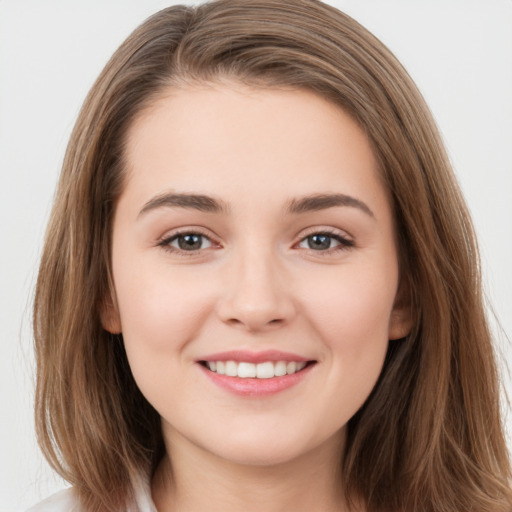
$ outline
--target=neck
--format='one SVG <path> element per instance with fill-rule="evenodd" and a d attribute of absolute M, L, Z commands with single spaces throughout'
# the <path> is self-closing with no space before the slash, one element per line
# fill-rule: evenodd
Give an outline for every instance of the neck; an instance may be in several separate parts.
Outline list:
<path fill-rule="evenodd" d="M 318 510 L 325 512 L 343 512 L 348 511 L 342 492 L 342 476 L 340 472 L 340 463 L 343 443 L 339 436 L 325 442 L 322 446 L 291 461 L 266 466 L 238 464 L 218 457 L 182 439 L 177 443 L 172 443 L 172 460 L 166 455 L 157 470 L 152 482 L 152 493 L 155 504 L 159 512 L 197 512 L 207 510 L 213 512 L 257 511 L 273 512 L 293 510 L 295 512 Z"/>

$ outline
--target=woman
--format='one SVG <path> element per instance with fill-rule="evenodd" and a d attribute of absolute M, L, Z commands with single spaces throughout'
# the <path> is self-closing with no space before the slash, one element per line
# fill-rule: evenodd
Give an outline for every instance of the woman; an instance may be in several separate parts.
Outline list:
<path fill-rule="evenodd" d="M 507 511 L 511 510 L 510 469 L 501 424 L 495 363 L 481 296 L 476 244 L 468 215 L 428 109 L 405 71 L 385 47 L 351 18 L 314 0 L 221 1 L 194 8 L 174 7 L 159 12 L 138 28 L 112 57 L 87 98 L 69 144 L 40 269 L 34 315 L 38 369 L 37 412 L 40 443 L 49 461 L 74 488 L 48 502 L 54 511 L 77 505 L 84 510 L 235 510 Z"/>

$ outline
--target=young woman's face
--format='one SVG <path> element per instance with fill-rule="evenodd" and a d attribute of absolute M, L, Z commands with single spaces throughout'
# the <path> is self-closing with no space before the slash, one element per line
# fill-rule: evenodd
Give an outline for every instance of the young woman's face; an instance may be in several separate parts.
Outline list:
<path fill-rule="evenodd" d="M 380 374 L 389 340 L 402 337 L 408 332 L 408 313 L 394 306 L 399 274 L 391 207 L 370 146 L 360 127 L 340 109 L 310 92 L 252 89 L 232 84 L 171 90 L 136 120 L 128 135 L 126 184 L 116 209 L 113 231 L 113 273 L 118 311 L 103 311 L 103 325 L 112 332 L 122 331 L 130 366 L 139 388 L 161 416 L 165 440 L 174 451 L 187 447 L 237 463 L 272 464 L 288 461 L 327 446 L 341 448 L 346 424 L 367 398 Z"/>

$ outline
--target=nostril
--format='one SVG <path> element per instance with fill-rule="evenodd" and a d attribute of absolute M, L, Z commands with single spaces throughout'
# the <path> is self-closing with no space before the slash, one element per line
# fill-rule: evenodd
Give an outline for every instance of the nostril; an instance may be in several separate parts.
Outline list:
<path fill-rule="evenodd" d="M 246 319 L 245 321 L 237 318 L 230 318 L 225 321 L 230 325 L 235 326 L 245 326 L 251 330 L 258 330 L 265 327 L 271 327 L 269 326 L 275 327 L 279 326 L 285 323 L 285 319 L 278 318 L 266 321 L 265 320 L 257 321 L 253 319 Z"/>

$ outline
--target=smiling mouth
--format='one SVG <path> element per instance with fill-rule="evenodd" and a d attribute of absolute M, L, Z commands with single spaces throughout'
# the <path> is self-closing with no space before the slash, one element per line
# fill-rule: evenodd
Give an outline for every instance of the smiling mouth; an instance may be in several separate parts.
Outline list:
<path fill-rule="evenodd" d="M 201 361 L 200 363 L 211 372 L 230 377 L 237 377 L 243 379 L 270 379 L 276 377 L 282 377 L 288 375 L 292 375 L 300 372 L 309 366 L 316 363 L 316 361 L 269 361 L 258 363 L 229 361 Z"/>

